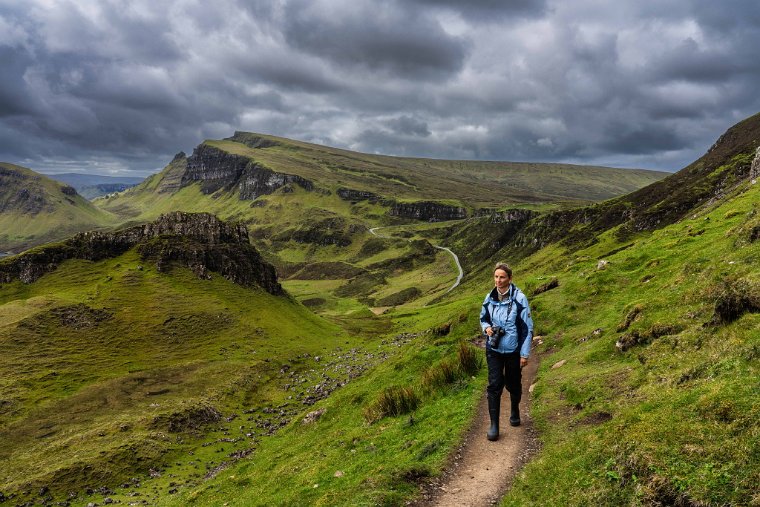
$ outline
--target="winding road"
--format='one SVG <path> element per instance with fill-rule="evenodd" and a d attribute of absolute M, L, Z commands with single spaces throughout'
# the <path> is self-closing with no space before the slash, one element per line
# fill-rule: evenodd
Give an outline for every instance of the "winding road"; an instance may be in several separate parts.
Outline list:
<path fill-rule="evenodd" d="M 458 274 L 456 279 L 452 286 L 443 294 L 445 294 L 451 291 L 459 285 L 463 277 L 464 273 L 461 264 L 457 255 L 449 248 L 436 245 L 432 245 L 436 248 L 445 251 L 450 254 L 453 258 L 458 270 Z M 369 229 L 369 232 L 375 236 L 380 238 L 393 239 L 400 239 L 392 236 L 382 235 L 377 233 L 376 231 L 385 227 L 375 227 Z"/>

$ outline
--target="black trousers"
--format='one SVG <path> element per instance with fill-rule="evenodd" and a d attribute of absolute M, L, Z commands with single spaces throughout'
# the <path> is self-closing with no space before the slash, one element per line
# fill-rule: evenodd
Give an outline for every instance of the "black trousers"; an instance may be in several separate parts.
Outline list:
<path fill-rule="evenodd" d="M 505 386 L 510 395 L 511 401 L 515 403 L 520 403 L 522 389 L 520 361 L 519 349 L 512 353 L 504 354 L 492 351 L 487 351 L 488 380 L 487 393 L 489 399 L 496 399 L 500 398 L 502 391 Z"/>

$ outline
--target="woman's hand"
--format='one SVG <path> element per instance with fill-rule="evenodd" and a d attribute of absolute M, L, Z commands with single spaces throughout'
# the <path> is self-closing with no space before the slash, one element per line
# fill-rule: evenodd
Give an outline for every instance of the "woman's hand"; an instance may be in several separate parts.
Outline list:
<path fill-rule="evenodd" d="M 520 359 L 520 367 L 522 368 L 526 366 L 527 366 L 528 362 L 528 358 L 522 357 Z"/>
<path fill-rule="evenodd" d="M 493 331 L 491 326 L 490 326 L 486 328 L 485 332 L 490 338 L 493 334 Z"/>

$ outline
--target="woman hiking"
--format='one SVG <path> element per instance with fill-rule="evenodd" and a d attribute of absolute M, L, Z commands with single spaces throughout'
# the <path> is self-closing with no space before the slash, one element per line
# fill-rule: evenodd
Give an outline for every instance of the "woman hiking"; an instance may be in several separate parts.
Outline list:
<path fill-rule="evenodd" d="M 519 405 L 522 391 L 521 376 L 521 368 L 527 365 L 530 353 L 533 331 L 533 325 L 529 304 L 526 296 L 512 282 L 512 269 L 505 263 L 496 263 L 493 274 L 495 286 L 486 296 L 481 309 L 480 320 L 482 331 L 487 335 L 486 352 L 488 371 L 487 395 L 491 425 L 487 433 L 488 440 L 495 441 L 499 435 L 499 418 L 501 393 L 505 386 L 510 395 L 511 406 L 510 419 L 510 426 L 520 426 Z"/>

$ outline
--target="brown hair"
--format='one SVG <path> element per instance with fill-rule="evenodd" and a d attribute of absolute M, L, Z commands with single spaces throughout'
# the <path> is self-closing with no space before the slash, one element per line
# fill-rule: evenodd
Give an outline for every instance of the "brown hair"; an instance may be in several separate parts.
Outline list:
<path fill-rule="evenodd" d="M 494 272 L 497 270 L 502 270 L 506 272 L 507 275 L 511 280 L 512 276 L 512 270 L 509 266 L 509 265 L 504 262 L 497 262 L 494 268 Z"/>

